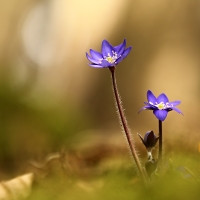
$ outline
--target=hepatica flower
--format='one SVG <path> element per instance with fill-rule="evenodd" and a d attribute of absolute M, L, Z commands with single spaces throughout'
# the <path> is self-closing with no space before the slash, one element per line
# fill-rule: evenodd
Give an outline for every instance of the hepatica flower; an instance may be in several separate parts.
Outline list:
<path fill-rule="evenodd" d="M 150 150 L 155 146 L 157 142 L 159 137 L 156 137 L 156 136 L 153 131 L 149 131 L 145 134 L 144 139 L 139 133 L 138 135 L 148 151 L 152 151 Z"/>
<path fill-rule="evenodd" d="M 130 52 L 132 48 L 133 47 L 130 47 L 126 48 L 126 39 L 124 39 L 123 43 L 117 46 L 112 46 L 107 40 L 103 40 L 102 42 L 101 53 L 98 52 L 94 50 L 90 49 L 90 56 L 87 52 L 86 55 L 87 59 L 91 62 L 89 65 L 96 68 L 104 68 L 113 67 L 115 66 L 124 59 L 126 58 L 126 57 Z"/>
<path fill-rule="evenodd" d="M 168 97 L 163 93 L 161 94 L 156 98 L 153 93 L 149 90 L 147 92 L 147 98 L 148 102 L 144 102 L 146 105 L 138 112 L 141 112 L 143 110 L 153 110 L 153 112 L 157 119 L 164 121 L 166 119 L 168 112 L 173 110 L 179 113 L 179 114 L 183 114 L 182 113 L 178 108 L 174 107 L 178 105 L 182 102 L 181 101 L 177 101 L 169 102 Z"/>

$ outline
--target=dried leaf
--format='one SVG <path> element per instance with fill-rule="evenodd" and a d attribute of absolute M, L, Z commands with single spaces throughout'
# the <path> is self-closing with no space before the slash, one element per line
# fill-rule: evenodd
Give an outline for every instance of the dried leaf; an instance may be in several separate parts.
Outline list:
<path fill-rule="evenodd" d="M 1 182 L 0 185 L 0 200 L 16 200 L 20 198 L 25 198 L 30 194 L 31 190 L 31 186 L 34 178 L 33 173 L 29 173 L 15 178 L 8 181 Z"/>

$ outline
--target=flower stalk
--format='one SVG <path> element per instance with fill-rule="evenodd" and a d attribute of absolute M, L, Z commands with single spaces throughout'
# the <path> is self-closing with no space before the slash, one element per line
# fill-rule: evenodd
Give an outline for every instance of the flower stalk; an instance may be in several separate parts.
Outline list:
<path fill-rule="evenodd" d="M 128 126 L 125 115 L 123 109 L 120 97 L 118 91 L 115 76 L 115 67 L 109 67 L 110 73 L 111 71 L 112 84 L 114 92 L 115 99 L 117 107 L 118 112 L 119 114 L 119 118 L 121 122 L 129 147 L 133 158 L 135 162 L 139 172 L 142 178 L 146 185 L 147 181 L 146 175 L 141 165 L 141 163 L 138 156 L 135 148 L 133 143 L 132 136 L 128 127 Z"/>
<path fill-rule="evenodd" d="M 162 164 L 162 121 L 160 120 L 158 120 L 159 124 L 159 151 L 158 160 L 158 164 L 161 168 Z"/>

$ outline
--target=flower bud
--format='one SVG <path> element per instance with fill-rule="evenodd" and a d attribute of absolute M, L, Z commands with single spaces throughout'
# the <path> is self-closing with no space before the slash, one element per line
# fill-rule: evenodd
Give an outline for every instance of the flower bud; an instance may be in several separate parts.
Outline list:
<path fill-rule="evenodd" d="M 153 131 L 149 131 L 145 134 L 144 138 L 144 140 L 140 134 L 138 134 L 138 135 L 145 146 L 147 150 L 147 151 L 151 151 L 151 149 L 155 146 L 157 142 L 159 137 L 156 137 L 156 136 Z"/>

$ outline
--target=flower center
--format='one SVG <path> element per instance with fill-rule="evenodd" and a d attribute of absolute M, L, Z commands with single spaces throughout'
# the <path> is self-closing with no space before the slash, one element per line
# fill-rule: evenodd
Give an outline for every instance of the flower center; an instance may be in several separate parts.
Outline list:
<path fill-rule="evenodd" d="M 115 59 L 114 58 L 109 56 L 109 57 L 104 58 L 110 63 L 114 63 L 115 61 Z"/>
<path fill-rule="evenodd" d="M 156 105 L 155 106 L 160 110 L 162 110 L 166 108 L 166 105 L 162 102 Z"/>
<path fill-rule="evenodd" d="M 108 62 L 112 64 L 115 63 L 115 62 L 118 58 L 118 56 L 116 52 L 112 51 L 113 55 L 112 57 L 109 52 L 108 55 L 109 56 L 104 56 L 104 59 Z"/>

